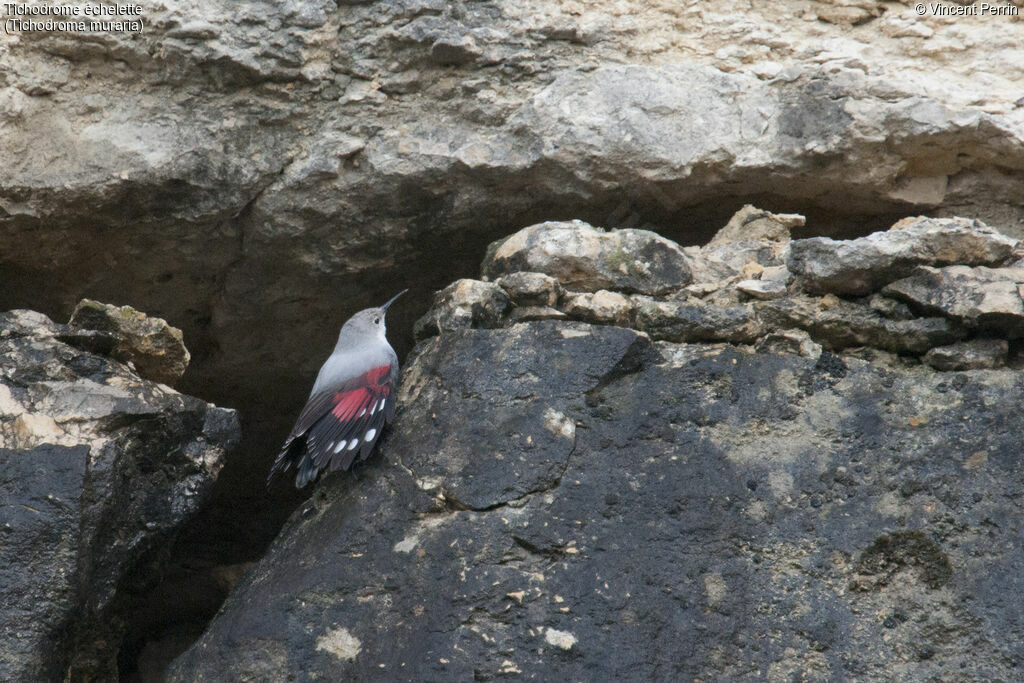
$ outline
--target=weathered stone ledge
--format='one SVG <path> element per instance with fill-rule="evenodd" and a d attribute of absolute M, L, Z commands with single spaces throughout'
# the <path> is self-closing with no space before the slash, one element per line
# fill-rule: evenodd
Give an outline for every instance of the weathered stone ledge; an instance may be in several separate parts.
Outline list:
<path fill-rule="evenodd" d="M 437 294 L 431 310 L 415 325 L 417 340 L 462 327 L 495 328 L 526 320 L 565 319 L 629 327 L 662 341 L 771 345 L 800 331 L 813 343 L 796 343 L 793 348 L 804 354 L 867 347 L 921 360 L 942 371 L 999 367 L 1008 362 L 1010 343 L 1024 335 L 1024 269 L 1021 244 L 974 219 L 920 217 L 903 219 L 887 230 L 849 241 L 820 238 L 790 240 L 790 228 L 804 225 L 801 216 L 772 214 L 747 205 L 705 247 L 682 247 L 654 233 L 642 230 L 601 230 L 580 221 L 540 223 L 490 245 L 480 280 L 461 279 Z"/>

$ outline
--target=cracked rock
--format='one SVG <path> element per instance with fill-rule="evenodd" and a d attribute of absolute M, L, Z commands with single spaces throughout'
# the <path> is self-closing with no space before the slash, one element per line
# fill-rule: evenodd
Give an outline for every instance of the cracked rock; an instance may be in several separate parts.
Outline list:
<path fill-rule="evenodd" d="M 908 276 L 916 267 L 921 265 L 940 266 L 952 264 L 999 266 L 1010 259 L 1017 242 L 989 228 L 979 221 L 962 218 L 938 218 L 918 217 L 901 220 L 890 229 L 852 240 L 837 240 L 821 237 L 792 241 L 787 265 L 807 292 L 867 295 L 898 279 Z"/>
<path fill-rule="evenodd" d="M 613 326 L 548 321 L 488 329 L 462 329 L 423 341 L 405 367 L 398 413 L 380 453 L 353 472 L 321 481 L 312 512 L 294 515 L 264 558 L 242 579 L 197 643 L 172 664 L 170 682 L 237 680 L 498 680 L 511 674 L 538 680 L 744 680 L 777 666 L 785 652 L 806 653 L 817 679 L 889 680 L 895 653 L 912 653 L 899 664 L 911 679 L 939 677 L 949 668 L 915 652 L 971 653 L 966 678 L 1014 680 L 1023 645 L 1012 634 L 1021 611 L 1006 595 L 1024 561 L 1014 526 L 1024 513 L 1024 491 L 1018 476 L 1021 377 L 1009 370 L 966 371 L 960 381 L 936 377 L 929 368 L 883 367 L 847 356 L 749 352 L 738 347 L 650 342 L 637 332 Z"/>
<path fill-rule="evenodd" d="M 885 295 L 899 299 L 923 314 L 935 314 L 944 315 L 960 323 L 1014 338 L 1024 336 L 1024 302 L 1021 297 L 1024 286 L 1024 268 L 988 268 L 957 265 L 943 268 L 920 267 L 911 276 L 888 285 L 883 291 Z"/>
<path fill-rule="evenodd" d="M 654 300 L 648 297 L 636 297 L 636 328 L 651 335 L 653 339 L 680 342 L 707 342 L 724 341 L 736 343 L 749 343 L 757 340 L 763 333 L 763 327 L 752 304 L 724 306 L 703 303 Z"/>
<path fill-rule="evenodd" d="M 498 284 L 469 279 L 462 279 L 453 283 L 434 296 L 433 304 L 429 311 L 415 323 L 414 332 L 416 338 L 421 339 L 444 332 L 472 327 L 497 327 L 510 304 L 507 294 Z"/>
<path fill-rule="evenodd" d="M 856 346 L 870 346 L 889 351 L 922 354 L 935 346 L 949 344 L 964 337 L 966 333 L 956 324 L 943 317 L 917 318 L 910 320 L 890 320 L 867 306 L 834 298 L 792 297 L 756 304 L 758 312 L 766 327 L 773 329 L 801 328 L 807 331 L 815 341 L 833 351 Z"/>
<path fill-rule="evenodd" d="M 515 272 L 498 279 L 496 283 L 506 291 L 514 303 L 519 306 L 555 306 L 564 292 L 560 283 L 554 278 L 543 273 L 523 272 Z"/>
<path fill-rule="evenodd" d="M 7 681 L 50 680 L 116 680 L 118 648 L 131 615 L 132 586 L 160 575 L 161 551 L 208 498 L 226 456 L 241 434 L 236 414 L 139 377 L 123 363 L 62 343 L 63 329 L 44 316 L 27 310 L 0 314 L 0 483 L 0 679 Z M 126 327 L 148 340 L 144 330 L 166 335 L 167 326 L 135 312 L 102 307 L 97 314 L 102 321 L 111 313 L 127 317 Z"/>

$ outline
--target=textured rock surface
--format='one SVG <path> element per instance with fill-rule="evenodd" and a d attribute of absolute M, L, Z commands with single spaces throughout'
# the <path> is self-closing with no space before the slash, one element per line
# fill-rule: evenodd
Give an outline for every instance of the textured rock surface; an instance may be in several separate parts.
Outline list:
<path fill-rule="evenodd" d="M 97 352 L 112 356 L 122 361 L 131 362 L 138 373 L 143 378 L 172 385 L 183 375 L 188 366 L 190 355 L 184 344 L 182 332 L 161 319 L 148 316 L 128 306 L 119 307 L 86 299 L 78 304 L 73 312 L 68 324 L 81 330 L 70 333 L 79 335 L 75 342 L 80 347 L 92 342 Z"/>
<path fill-rule="evenodd" d="M 690 285 L 661 298 L 624 292 L 563 293 L 552 307 L 536 293 L 558 289 L 530 274 L 475 286 L 508 295 L 510 313 L 465 318 L 466 325 L 423 339 L 404 371 L 399 413 L 379 457 L 350 477 L 330 477 L 291 519 L 267 554 L 240 583 L 202 637 L 169 669 L 169 680 L 183 682 L 318 676 L 341 679 L 487 680 L 505 677 L 533 680 L 1011 680 L 1024 660 L 1020 610 L 1006 596 L 1024 589 L 1018 570 L 1024 551 L 1015 541 L 1024 504 L 1018 443 L 1024 416 L 1016 407 L 1024 380 L 1017 369 L 937 372 L 917 359 L 974 361 L 986 353 L 1021 367 L 1004 338 L 949 344 L 975 331 L 946 317 L 917 317 L 910 307 L 882 295 L 864 301 L 793 293 L 769 302 L 736 304 L 722 294 L 733 277 L 712 285 L 702 299 Z M 565 319 L 517 323 L 516 311 L 559 311 Z M 462 305 L 445 295 L 425 320 Z"/>
<path fill-rule="evenodd" d="M 923 359 L 929 365 L 939 370 L 951 371 L 998 368 L 1004 365 L 1007 358 L 1009 346 L 1005 340 L 997 339 L 977 339 L 946 346 L 933 348 L 926 353 Z"/>
<path fill-rule="evenodd" d="M 490 330 L 460 330 L 424 342 L 405 374 L 402 407 L 382 457 L 352 478 L 333 478 L 296 514 L 265 557 L 237 588 L 203 637 L 171 667 L 172 682 L 323 676 L 340 679 L 453 680 L 512 678 L 547 680 L 812 679 L 1012 679 L 1023 652 L 1019 609 L 1006 595 L 1023 588 L 1018 570 L 1024 556 L 1015 536 L 1022 510 L 1017 436 L 1024 425 L 1015 400 L 1024 386 L 1018 373 L 978 370 L 952 377 L 923 370 L 894 371 L 824 353 L 817 362 L 800 356 L 653 343 L 629 329 L 543 321 Z"/>
<path fill-rule="evenodd" d="M 860 239 L 840 241 L 822 237 L 794 241 L 791 246 L 787 266 L 808 292 L 862 295 L 870 294 L 888 283 L 909 275 L 916 266 L 942 266 L 957 263 L 975 266 L 996 266 L 1005 264 L 1011 257 L 1016 241 L 977 222 L 959 218 L 941 219 L 921 217 L 902 221 L 888 231 L 874 233 Z"/>
<path fill-rule="evenodd" d="M 490 246 L 482 268 L 485 276 L 495 277 L 520 271 L 539 272 L 555 278 L 567 289 L 577 291 L 593 291 L 608 289 L 651 294 L 665 293 L 689 284 L 692 278 L 689 264 L 679 245 L 652 232 L 631 229 L 608 231 L 597 229 L 581 221 L 567 222 L 548 222 L 526 228 Z"/>
<path fill-rule="evenodd" d="M 809 227 L 793 227 L 796 237 L 862 235 L 905 215 L 976 216 L 1016 238 L 1023 235 L 1024 108 L 1018 106 L 1024 61 L 1015 19 L 917 16 L 911 4 L 867 2 L 697 3 L 623 1 L 615 3 L 399 0 L 368 2 L 170 2 L 146 5 L 142 33 L 25 33 L 0 40 L 0 119 L 6 139 L 0 151 L 0 309 L 31 306 L 63 321 L 82 297 L 129 303 L 182 329 L 194 357 L 181 389 L 242 411 L 247 456 L 230 459 L 218 483 L 220 516 L 207 521 L 205 543 L 236 561 L 255 558 L 295 501 L 277 490 L 268 501 L 261 481 L 344 317 L 409 285 L 414 291 L 395 305 L 389 322 L 401 353 L 411 346 L 413 320 L 427 307 L 432 291 L 474 274 L 486 244 L 541 220 L 579 218 L 600 226 L 652 229 L 685 245 L 704 241 L 746 202 L 807 215 Z M 507 315 L 518 319 L 559 316 L 557 307 L 523 303 Z M 732 305 L 747 301 L 725 284 Z"/>
<path fill-rule="evenodd" d="M 236 414 L 139 378 L 122 363 L 80 350 L 58 340 L 76 334 L 33 311 L 0 313 L 0 498 L 0 606 L 0 680 L 109 680 L 116 677 L 118 650 L 131 609 L 132 592 L 153 578 L 159 553 L 208 496 L 227 451 L 240 438 Z"/>
<path fill-rule="evenodd" d="M 1024 109 L 1018 107 L 1024 60 L 1013 18 L 917 16 L 910 4 L 813 2 L 688 4 L 629 0 L 614 5 L 498 0 L 451 4 L 427 0 L 360 3 L 174 2 L 146 5 L 142 33 L 26 33 L 3 40 L 0 108 L 7 144 L 0 150 L 1 308 L 33 307 L 63 320 L 82 297 L 129 303 L 181 327 L 195 358 L 183 389 L 244 410 L 252 456 L 266 463 L 308 391 L 308 379 L 336 336 L 336 325 L 355 309 L 379 303 L 405 285 L 415 290 L 394 309 L 393 330 L 408 330 L 433 291 L 474 272 L 485 244 L 540 220 L 578 218 L 607 227 L 649 227 L 686 245 L 706 239 L 745 202 L 808 215 L 814 234 L 863 234 L 906 214 L 974 215 L 1015 236 L 1022 236 Z M 228 463 L 240 491 L 257 491 L 262 467 Z M 267 503 L 259 497 L 247 509 L 256 518 Z"/>
<path fill-rule="evenodd" d="M 503 276 L 494 283 L 463 278 L 435 296 L 434 306 L 417 324 L 418 340 L 441 328 L 496 327 L 508 321 L 563 319 L 631 326 L 659 341 L 758 344 L 767 336 L 807 332 L 813 343 L 835 351 L 861 346 L 915 357 L 979 334 L 1011 339 L 1024 335 L 1024 271 L 1016 266 L 996 268 L 953 265 L 942 268 L 914 265 L 922 262 L 967 263 L 1007 261 L 1019 252 L 1018 242 L 974 220 L 917 218 L 900 221 L 889 230 L 850 240 L 810 239 L 787 241 L 789 227 L 800 224 L 799 216 L 777 216 L 748 205 L 706 245 L 682 250 L 697 280 L 683 287 L 672 271 L 664 285 L 653 286 L 662 296 L 638 295 L 631 275 L 595 292 L 579 292 L 581 273 L 591 273 L 605 262 L 607 252 L 596 245 L 634 240 L 637 231 L 597 231 L 579 222 L 533 225 L 491 246 L 483 270 L 494 269 L 499 251 Z M 811 296 L 804 292 L 831 288 L 873 294 L 869 297 Z M 729 242 L 745 219 L 760 227 L 749 240 Z M 566 281 L 532 272 L 507 272 L 516 267 L 531 269 L 547 266 Z M 656 243 L 670 254 L 679 252 L 672 242 L 659 237 Z M 793 345 L 780 338 L 781 343 L 758 347 L 775 349 Z M 814 351 L 799 343 L 794 348 L 805 355 Z M 785 264 L 787 257 L 798 276 L 794 279 Z M 914 275 L 891 282 L 909 272 Z"/>
<path fill-rule="evenodd" d="M 902 300 L 918 310 L 947 316 L 964 324 L 1014 337 L 1024 335 L 1024 304 L 1021 293 L 1024 289 L 1024 268 L 998 268 L 951 266 L 944 268 L 921 267 L 910 277 L 893 283 L 884 289 L 883 293 Z"/>

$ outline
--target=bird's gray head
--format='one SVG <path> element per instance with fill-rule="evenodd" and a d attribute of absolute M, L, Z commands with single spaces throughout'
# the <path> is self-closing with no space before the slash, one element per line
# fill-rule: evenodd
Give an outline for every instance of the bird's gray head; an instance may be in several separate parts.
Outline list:
<path fill-rule="evenodd" d="M 409 290 L 405 289 L 397 294 L 380 307 L 370 308 L 359 311 L 346 321 L 339 336 L 339 344 L 348 337 L 365 338 L 374 335 L 384 339 L 386 334 L 385 315 L 388 308 L 394 301 Z"/>

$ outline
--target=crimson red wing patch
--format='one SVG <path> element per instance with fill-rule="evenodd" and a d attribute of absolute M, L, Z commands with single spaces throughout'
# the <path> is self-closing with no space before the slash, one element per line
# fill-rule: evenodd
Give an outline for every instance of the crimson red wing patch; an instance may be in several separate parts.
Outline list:
<path fill-rule="evenodd" d="M 300 488 L 313 479 L 325 468 L 348 470 L 358 455 L 363 460 L 371 452 L 385 424 L 393 415 L 392 376 L 391 365 L 382 365 L 312 397 L 303 410 L 271 473 L 288 470 L 294 464 L 297 469 L 296 483 Z"/>

